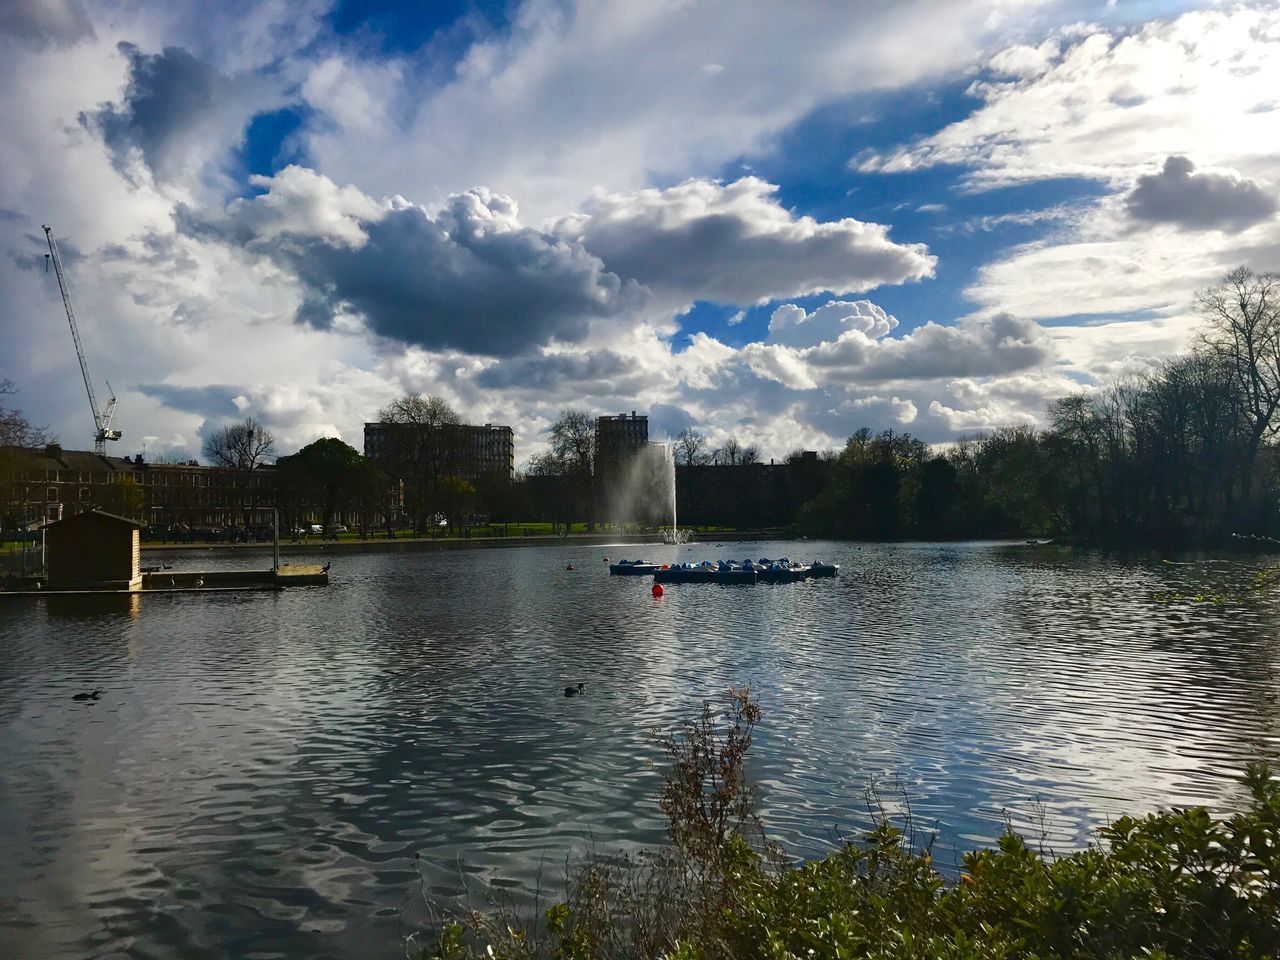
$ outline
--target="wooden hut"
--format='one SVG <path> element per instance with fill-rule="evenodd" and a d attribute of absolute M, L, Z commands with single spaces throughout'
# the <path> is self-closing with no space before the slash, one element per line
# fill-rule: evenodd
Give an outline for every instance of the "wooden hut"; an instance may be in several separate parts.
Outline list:
<path fill-rule="evenodd" d="M 46 529 L 48 584 L 50 589 L 137 590 L 141 588 L 142 578 L 140 568 L 140 522 L 98 510 L 91 510 L 49 524 Z"/>

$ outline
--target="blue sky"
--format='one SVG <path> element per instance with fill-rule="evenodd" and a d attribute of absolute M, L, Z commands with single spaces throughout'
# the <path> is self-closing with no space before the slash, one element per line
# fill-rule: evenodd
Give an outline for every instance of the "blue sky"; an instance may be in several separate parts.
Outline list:
<path fill-rule="evenodd" d="M 0 263 L 0 375 L 17 383 L 23 408 L 73 446 L 87 446 L 88 419 L 56 293 L 36 270 L 42 221 L 77 255 L 72 278 L 93 368 L 117 388 L 123 452 L 186 456 L 230 416 L 253 416 L 273 430 L 283 453 L 325 435 L 360 445 L 361 423 L 404 391 L 442 395 L 468 420 L 513 424 L 521 462 L 539 449 L 558 410 L 653 410 L 656 435 L 692 425 L 718 444 L 733 436 L 777 457 L 796 447 L 834 448 L 859 427 L 906 430 L 935 443 L 1013 423 L 1043 423 L 1047 403 L 1069 391 L 1103 389 L 1188 348 L 1195 330 L 1194 293 L 1240 261 L 1262 271 L 1279 267 L 1280 26 L 1273 6 L 1032 0 L 768 5 L 544 1 L 424 4 L 339 2 L 122 5 L 104 0 L 17 0 L 0 20 L 0 203 L 6 255 Z"/>

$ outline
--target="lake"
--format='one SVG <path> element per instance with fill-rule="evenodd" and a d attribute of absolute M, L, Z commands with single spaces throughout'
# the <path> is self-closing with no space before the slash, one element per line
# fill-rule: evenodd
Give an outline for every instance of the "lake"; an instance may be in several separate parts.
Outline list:
<path fill-rule="evenodd" d="M 1187 803 L 1230 812 L 1243 801 L 1235 779 L 1250 758 L 1280 759 L 1280 618 L 1270 598 L 1219 606 L 1152 599 L 1171 588 L 1189 593 L 1237 575 L 1231 561 L 1172 564 L 1021 545 L 768 543 L 669 547 L 556 546 L 429 553 L 334 554 L 330 586 L 277 592 L 0 600 L 0 957 L 394 957 L 430 902 L 453 902 L 465 886 L 476 905 L 496 890 L 518 899 L 562 879 L 565 858 L 591 845 L 619 850 L 662 840 L 660 756 L 651 739 L 731 684 L 751 683 L 765 712 L 749 762 L 767 829 L 795 856 L 813 855 L 866 825 L 869 783 L 892 805 L 906 795 L 917 820 L 938 833 L 937 862 L 955 864 L 955 850 L 992 842 L 1007 820 L 1059 852 L 1079 847 L 1109 818 Z M 655 600 L 649 578 L 610 578 L 602 556 L 659 560 L 782 555 L 842 563 L 839 579 L 753 587 L 673 586 Z M 194 551 L 162 557 L 182 570 L 269 566 L 269 556 Z M 103 687 L 99 702 L 74 703 L 73 693 Z M 586 696 L 565 699 L 563 686 L 582 681 Z"/>

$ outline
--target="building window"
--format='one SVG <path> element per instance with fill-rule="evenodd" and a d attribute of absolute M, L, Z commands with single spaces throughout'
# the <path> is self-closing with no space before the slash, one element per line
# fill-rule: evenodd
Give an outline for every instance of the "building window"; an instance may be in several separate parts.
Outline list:
<path fill-rule="evenodd" d="M 48 487 L 46 500 L 50 502 L 56 502 L 58 499 L 58 489 L 56 486 Z"/>

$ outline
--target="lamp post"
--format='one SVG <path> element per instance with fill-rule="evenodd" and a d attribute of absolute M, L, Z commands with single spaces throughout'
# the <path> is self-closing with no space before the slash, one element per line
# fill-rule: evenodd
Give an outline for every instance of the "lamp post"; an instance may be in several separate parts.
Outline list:
<path fill-rule="evenodd" d="M 253 498 L 252 491 L 252 475 L 254 460 L 253 444 L 254 428 L 250 422 L 246 427 L 246 445 L 245 449 L 247 465 L 245 480 L 245 495 L 246 503 L 242 505 L 242 517 L 245 528 L 249 527 L 250 504 Z"/>

